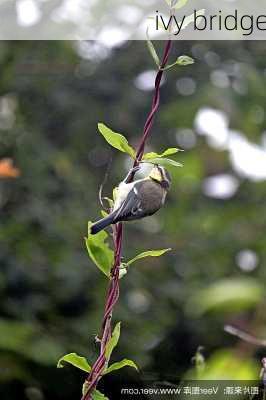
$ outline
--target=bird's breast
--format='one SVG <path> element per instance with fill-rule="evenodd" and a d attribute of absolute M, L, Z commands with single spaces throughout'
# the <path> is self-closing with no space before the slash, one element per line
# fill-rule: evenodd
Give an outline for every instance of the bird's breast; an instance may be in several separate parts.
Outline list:
<path fill-rule="evenodd" d="M 116 197 L 114 206 L 114 210 L 118 209 L 120 207 L 127 197 L 129 193 L 132 189 L 134 185 L 134 181 L 133 183 L 126 184 L 128 183 L 121 182 L 117 188 Z"/>
<path fill-rule="evenodd" d="M 153 213 L 159 209 L 164 203 L 166 195 L 166 192 L 159 184 L 152 181 L 148 181 L 143 185 L 141 186 L 140 191 L 140 196 L 142 200 L 143 209 Z"/>

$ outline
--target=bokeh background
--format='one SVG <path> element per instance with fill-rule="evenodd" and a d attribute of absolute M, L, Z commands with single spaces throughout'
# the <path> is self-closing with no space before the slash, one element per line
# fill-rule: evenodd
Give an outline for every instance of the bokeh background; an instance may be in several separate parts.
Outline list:
<path fill-rule="evenodd" d="M 88 258 L 83 239 L 87 232 L 87 222 L 100 216 L 98 192 L 111 157 L 112 163 L 104 193 L 109 196 L 113 186 L 122 179 L 130 165 L 126 155 L 113 151 L 97 131 L 97 123 L 102 122 L 126 136 L 132 145 L 137 145 L 150 106 L 155 72 L 153 62 L 144 42 L 128 42 L 118 47 L 109 48 L 96 42 L 0 42 L 0 158 L 0 201 L 1 215 L 0 238 L 0 399 L 78 399 L 85 375 L 71 367 L 56 370 L 56 362 L 63 354 L 74 351 L 93 361 L 99 351 L 93 339 L 100 329 L 107 281 Z M 265 42 L 175 42 L 171 57 L 187 54 L 195 59 L 194 65 L 168 70 L 162 85 L 161 106 L 147 150 L 159 151 L 176 146 L 185 150 L 175 158 L 184 164 L 183 168 L 171 169 L 173 185 L 166 207 L 159 213 L 142 222 L 126 224 L 123 256 L 127 259 L 144 250 L 171 247 L 172 251 L 163 257 L 144 260 L 133 266 L 121 283 L 121 297 L 114 316 L 114 321 L 123 321 L 120 343 L 114 354 L 114 361 L 124 357 L 132 358 L 140 367 L 142 379 L 163 380 L 180 379 L 192 374 L 193 360 L 198 347 L 202 345 L 206 366 L 203 375 L 207 378 L 256 379 L 259 374 L 264 348 L 246 343 L 224 331 L 224 324 L 231 324 L 262 339 L 266 337 L 265 298 L 266 228 L 266 121 L 265 117 L 266 81 Z M 119 385 L 137 382 L 139 378 L 134 370 L 124 369 L 107 378 L 104 383 L 105 393 L 111 396 Z M 5 157 L 14 160 L 14 167 L 6 162 Z M 162 50 L 163 43 L 157 42 L 158 51 Z"/>

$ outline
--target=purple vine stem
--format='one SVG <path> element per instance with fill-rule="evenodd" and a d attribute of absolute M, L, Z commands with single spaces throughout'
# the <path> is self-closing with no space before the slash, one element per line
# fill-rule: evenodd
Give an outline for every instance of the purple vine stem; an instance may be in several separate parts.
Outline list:
<path fill-rule="evenodd" d="M 121 261 L 123 230 L 122 224 L 118 223 L 113 228 L 114 254 L 114 261 L 111 273 L 111 277 L 108 289 L 107 294 L 102 325 L 102 333 L 101 338 L 100 353 L 91 370 L 90 373 L 86 379 L 86 393 L 83 395 L 82 400 L 91 400 L 93 391 L 96 387 L 100 379 L 108 361 L 105 356 L 107 344 L 112 334 L 111 323 L 113 310 L 119 298 L 119 269 Z M 138 166 L 142 159 L 144 152 L 146 142 L 151 132 L 155 115 L 158 110 L 160 103 L 160 85 L 164 70 L 170 56 L 172 41 L 168 40 L 166 43 L 161 64 L 155 79 L 155 86 L 151 110 L 147 117 L 143 130 L 143 134 L 136 153 L 136 158 L 133 167 Z M 134 179 L 134 172 L 132 172 L 129 182 Z"/>

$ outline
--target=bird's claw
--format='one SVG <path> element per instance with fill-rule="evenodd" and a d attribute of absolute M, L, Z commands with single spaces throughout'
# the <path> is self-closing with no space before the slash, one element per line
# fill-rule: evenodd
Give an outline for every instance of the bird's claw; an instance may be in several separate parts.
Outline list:
<path fill-rule="evenodd" d="M 97 334 L 95 337 L 95 343 L 101 343 L 101 340 Z"/>
<path fill-rule="evenodd" d="M 134 173 L 140 170 L 141 167 L 138 165 L 136 166 L 132 168 L 131 168 L 130 172 L 133 173 Z"/>
<path fill-rule="evenodd" d="M 128 173 L 126 177 L 123 181 L 124 183 L 128 183 L 129 179 L 131 176 L 131 175 L 136 173 L 140 168 L 140 166 L 138 165 L 136 166 L 131 168 Z"/>

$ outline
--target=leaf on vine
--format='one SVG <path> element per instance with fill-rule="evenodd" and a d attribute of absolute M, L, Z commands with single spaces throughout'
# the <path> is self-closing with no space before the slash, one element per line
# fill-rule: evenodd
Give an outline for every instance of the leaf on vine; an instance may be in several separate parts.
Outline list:
<path fill-rule="evenodd" d="M 114 371 L 117 370 L 121 369 L 127 366 L 131 367 L 137 370 L 138 372 L 138 368 L 136 364 L 131 360 L 127 359 L 124 359 L 119 362 L 114 363 L 109 367 L 105 370 L 103 374 L 105 375 Z"/>
<path fill-rule="evenodd" d="M 185 6 L 188 1 L 189 0 L 165 0 L 167 4 L 168 4 L 171 9 L 176 9 L 176 10 L 181 8 Z"/>
<path fill-rule="evenodd" d="M 139 254 L 135 257 L 126 263 L 127 266 L 131 265 L 131 264 L 140 259 L 148 257 L 159 257 L 166 253 L 167 252 L 171 251 L 171 248 L 166 248 L 168 249 L 154 250 L 146 251 Z"/>
<path fill-rule="evenodd" d="M 160 66 L 160 60 L 155 48 L 152 42 L 149 37 L 148 29 L 148 27 L 146 31 L 147 41 L 147 46 L 150 53 L 155 63 L 159 68 Z"/>
<path fill-rule="evenodd" d="M 176 62 L 177 66 L 178 65 L 184 66 L 194 64 L 194 59 L 188 56 L 184 55 L 180 56 L 179 56 Z"/>
<path fill-rule="evenodd" d="M 174 9 L 176 9 L 176 10 L 181 8 L 185 6 L 188 1 L 189 0 L 178 0 L 180 1 L 176 2 L 177 3 L 173 5 Z"/>
<path fill-rule="evenodd" d="M 146 161 L 152 164 L 162 165 L 165 166 L 169 166 L 180 167 L 184 166 L 182 164 L 171 159 L 165 158 L 153 158 Z"/>
<path fill-rule="evenodd" d="M 117 133 L 113 131 L 104 124 L 103 123 L 99 123 L 98 125 L 98 129 L 108 143 L 113 147 L 117 149 L 122 152 L 128 153 L 134 160 L 136 156 L 136 153 L 134 149 L 130 146 L 126 138 L 121 134 Z"/>
<path fill-rule="evenodd" d="M 155 152 L 151 152 L 144 154 L 142 160 L 147 160 L 156 158 L 160 158 L 171 155 L 175 154 L 179 151 L 181 151 L 180 149 L 176 148 L 167 148 L 163 153 L 159 154 Z"/>
<path fill-rule="evenodd" d="M 169 69 L 175 66 L 175 65 L 184 66 L 194 64 L 194 59 L 188 56 L 184 55 L 180 56 L 179 56 L 175 62 L 169 65 L 168 65 L 163 69 L 164 71 Z"/>
<path fill-rule="evenodd" d="M 121 323 L 120 321 L 119 323 L 117 323 L 112 333 L 111 337 L 107 343 L 105 353 L 106 358 L 109 362 L 109 360 L 114 349 L 117 345 L 120 337 Z"/>
<path fill-rule="evenodd" d="M 90 372 L 91 371 L 91 367 L 88 363 L 85 357 L 78 356 L 76 353 L 70 353 L 60 358 L 57 364 L 57 368 L 62 368 L 64 367 L 64 363 L 68 363 L 75 367 L 80 369 L 86 372 Z"/>
<path fill-rule="evenodd" d="M 91 259 L 95 264 L 105 275 L 109 277 L 112 266 L 114 254 L 106 241 L 108 234 L 104 230 L 94 235 L 90 235 L 90 227 L 92 223 L 89 221 L 88 228 L 88 236 L 85 240 L 88 253 Z"/>
<path fill-rule="evenodd" d="M 105 395 L 96 389 L 95 388 L 91 395 L 93 400 L 109 400 Z"/>

